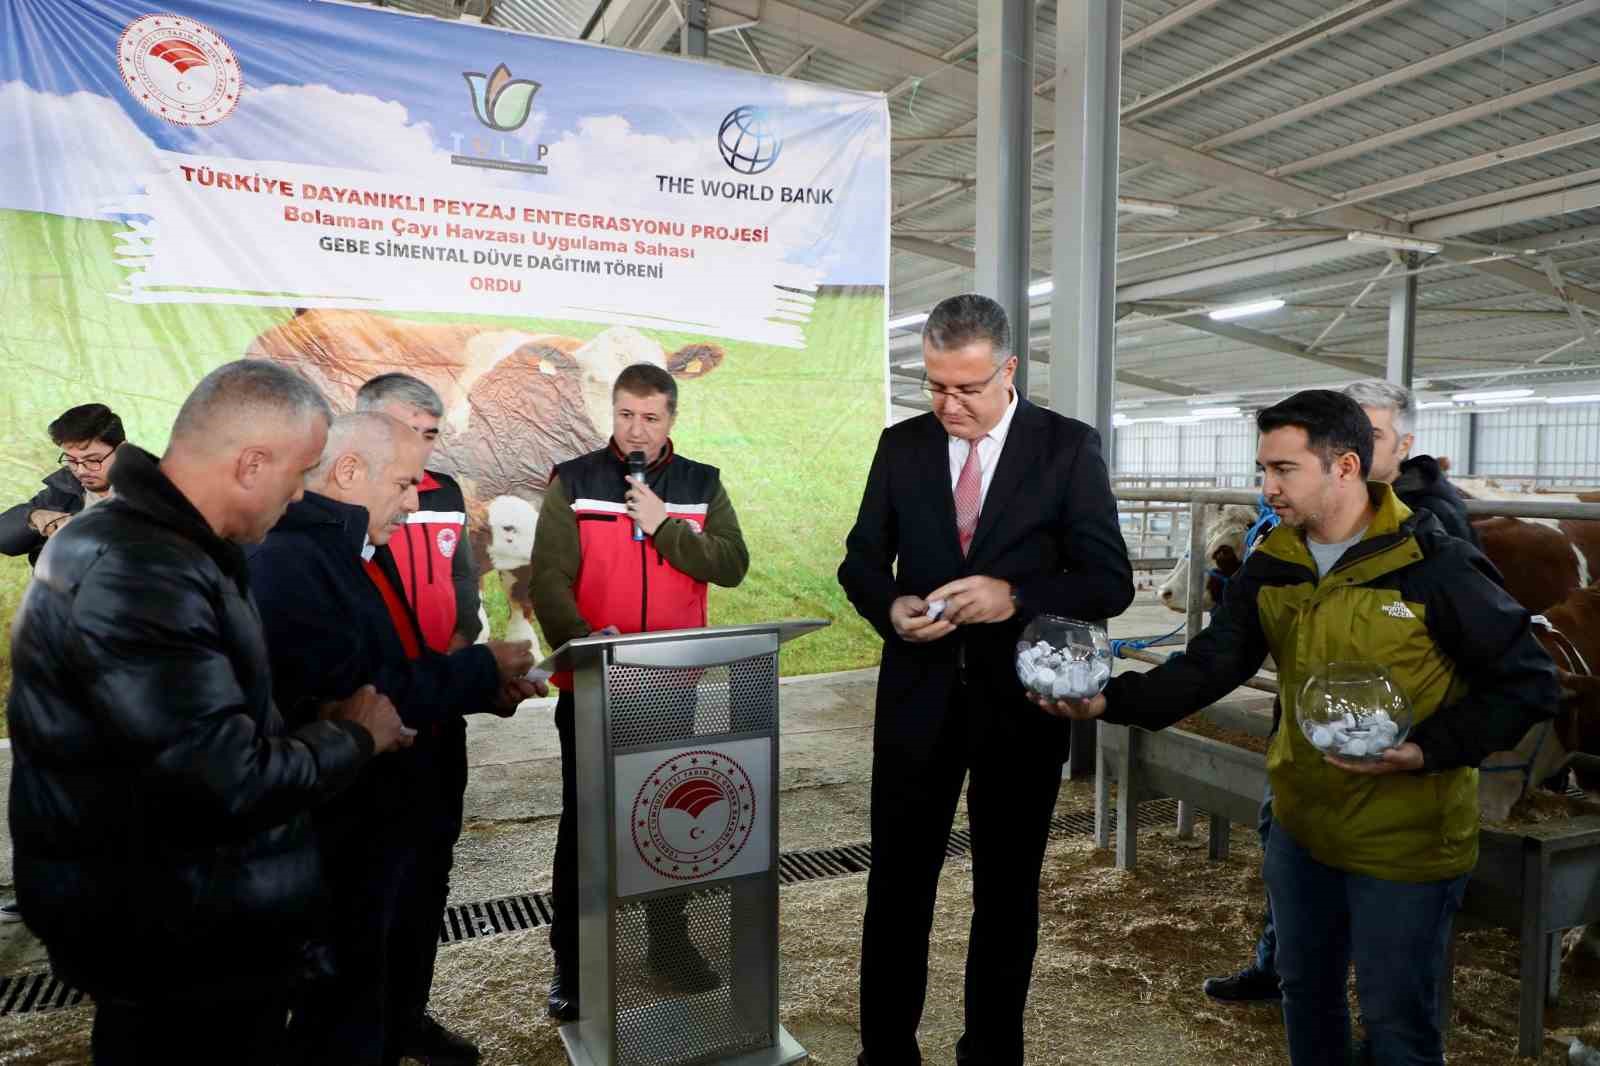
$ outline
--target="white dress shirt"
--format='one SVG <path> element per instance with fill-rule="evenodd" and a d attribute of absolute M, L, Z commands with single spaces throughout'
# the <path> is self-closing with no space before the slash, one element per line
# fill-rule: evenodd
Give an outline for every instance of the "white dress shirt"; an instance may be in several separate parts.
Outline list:
<path fill-rule="evenodd" d="M 990 487 L 1014 415 L 1018 405 L 1018 392 L 1013 388 L 1008 406 L 998 423 L 976 443 L 981 473 L 980 512 Z M 951 484 L 953 492 L 966 463 L 972 443 L 964 439 L 950 436 L 948 442 Z"/>

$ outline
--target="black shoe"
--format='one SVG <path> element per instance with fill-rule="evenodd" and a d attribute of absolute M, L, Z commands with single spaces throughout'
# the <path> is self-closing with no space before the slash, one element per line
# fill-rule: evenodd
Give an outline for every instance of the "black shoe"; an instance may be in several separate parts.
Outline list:
<path fill-rule="evenodd" d="M 1255 1002 L 1278 1001 L 1282 998 L 1279 979 L 1276 974 L 1250 966 L 1231 976 L 1207 978 L 1203 984 L 1203 992 L 1213 999 L 1226 1002 Z"/>
<path fill-rule="evenodd" d="M 480 1059 L 479 1049 L 467 1039 L 445 1027 L 429 1014 L 425 1014 L 415 1033 L 402 1053 L 406 1057 L 417 1060 L 427 1066 L 477 1066 Z"/>
<path fill-rule="evenodd" d="M 547 1003 L 549 1016 L 560 1022 L 569 1022 L 577 1019 L 579 1012 L 579 991 L 575 972 L 569 974 L 567 968 L 557 959 L 549 990 Z"/>
<path fill-rule="evenodd" d="M 722 979 L 693 944 L 686 938 L 680 940 L 674 939 L 663 944 L 652 943 L 648 956 L 648 964 L 651 973 L 674 992 L 687 995 L 701 994 L 718 988 L 722 983 Z"/>

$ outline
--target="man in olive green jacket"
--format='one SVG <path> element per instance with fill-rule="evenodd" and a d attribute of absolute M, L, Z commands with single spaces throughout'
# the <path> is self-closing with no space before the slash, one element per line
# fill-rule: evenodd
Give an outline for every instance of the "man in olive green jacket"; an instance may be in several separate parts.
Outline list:
<path fill-rule="evenodd" d="M 1512 748 L 1530 728 L 1554 715 L 1559 696 L 1554 666 L 1531 633 L 1528 613 L 1506 594 L 1492 565 L 1472 545 L 1448 535 L 1430 513 L 1413 514 L 1385 483 L 1368 482 L 1373 442 L 1372 425 L 1356 401 L 1334 392 L 1310 389 L 1258 413 L 1263 494 L 1282 520 L 1230 584 L 1208 627 L 1177 657 L 1150 672 L 1122 674 L 1093 701 L 1051 703 L 1056 714 L 1161 729 L 1218 700 L 1254 673 L 1271 653 L 1279 668 L 1281 723 L 1266 757 L 1275 809 L 1264 869 L 1279 936 L 1278 963 L 1292 1066 L 1344 1066 L 1350 1034 L 1344 981 L 1352 959 L 1373 1056 L 1377 1063 L 1443 1063 L 1436 999 L 1451 922 L 1477 858 L 1477 765 L 1491 752 Z M 1416 724 L 1408 738 L 1372 762 L 1323 755 L 1299 727 L 1296 705 L 1308 678 L 1343 660 L 1382 665 L 1407 695 Z"/>

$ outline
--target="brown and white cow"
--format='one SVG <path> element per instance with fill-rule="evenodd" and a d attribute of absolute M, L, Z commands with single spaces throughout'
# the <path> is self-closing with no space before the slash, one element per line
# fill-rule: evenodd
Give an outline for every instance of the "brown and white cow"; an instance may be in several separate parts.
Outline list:
<path fill-rule="evenodd" d="M 689 345 L 670 354 L 646 333 L 623 325 L 608 328 L 587 339 L 494 326 L 417 321 L 366 312 L 310 309 L 256 337 L 244 354 L 288 365 L 319 385 L 336 409 L 349 410 L 359 385 L 377 374 L 400 370 L 427 381 L 442 397 L 446 410 L 432 466 L 458 478 L 466 498 L 470 537 L 479 571 L 496 570 L 513 608 L 508 639 L 530 639 L 534 633 L 529 588 L 531 552 L 539 505 L 556 464 L 603 446 L 611 433 L 610 387 L 622 370 L 635 363 L 657 364 L 681 380 L 704 376 L 723 362 L 725 351 L 712 344 Z"/>
<path fill-rule="evenodd" d="M 1205 557 L 1208 577 L 1204 587 L 1204 608 L 1211 611 L 1222 589 L 1222 578 L 1230 577 L 1241 566 L 1245 536 L 1259 517 L 1255 508 L 1243 505 L 1220 506 L 1206 506 L 1202 511 L 1202 520 L 1207 523 Z M 1159 600 L 1171 610 L 1181 613 L 1186 611 L 1190 559 L 1186 554 L 1157 590 Z"/>

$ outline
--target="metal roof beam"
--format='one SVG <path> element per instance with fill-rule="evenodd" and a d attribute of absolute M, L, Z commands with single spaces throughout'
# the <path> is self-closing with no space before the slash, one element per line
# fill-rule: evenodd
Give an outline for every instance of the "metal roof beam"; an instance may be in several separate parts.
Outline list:
<path fill-rule="evenodd" d="M 977 76 L 973 71 L 937 56 L 911 48 L 842 21 L 827 18 L 783 0 L 713 0 L 712 8 L 749 19 L 758 19 L 765 29 L 817 47 L 839 57 L 873 69 L 905 78 L 931 79 L 933 89 L 975 104 L 978 91 Z"/>
<path fill-rule="evenodd" d="M 1574 285 L 1567 285 L 1564 290 L 1552 284 L 1549 278 L 1540 272 L 1510 261 L 1500 260 L 1468 264 L 1473 271 L 1501 279 L 1519 287 L 1594 311 L 1600 311 L 1600 292 Z M 1438 254 L 1440 258 L 1458 262 L 1473 260 L 1478 254 L 1468 249 L 1447 248 Z"/>
<path fill-rule="evenodd" d="M 1351 204 L 1379 199 L 1441 181 L 1474 173 L 1506 163 L 1533 158 L 1600 139 L 1600 122 L 1587 125 L 1425 169 L 1396 178 L 1352 189 L 1337 196 L 1339 202 Z"/>
<path fill-rule="evenodd" d="M 1265 171 L 1269 176 L 1284 177 L 1313 170 L 1502 112 L 1563 92 L 1579 89 L 1600 79 L 1600 63 L 1595 65 L 1463 108 Z"/>
<path fill-rule="evenodd" d="M 794 77 L 814 57 L 818 50 L 816 46 L 808 46 L 799 56 L 782 70 L 781 75 L 785 77 Z"/>
<path fill-rule="evenodd" d="M 757 68 L 764 74 L 773 74 L 773 70 L 749 33 L 746 29 L 741 28 L 734 31 Z"/>
<path fill-rule="evenodd" d="M 1273 39 L 1230 58 L 1175 85 L 1122 109 L 1123 121 L 1146 118 L 1322 42 L 1335 35 L 1359 27 L 1411 4 L 1416 0 L 1351 0 L 1341 6 Z"/>
<path fill-rule="evenodd" d="M 1288 218 L 1313 211 L 1333 224 L 1364 229 L 1395 229 L 1389 217 L 1367 209 L 1340 206 L 1338 200 L 1305 187 L 1260 173 L 1164 139 L 1134 127 L 1123 127 L 1121 135 L 1121 152 L 1128 157 L 1158 161 L 1194 178 L 1227 187 L 1229 191 L 1250 195 L 1287 209 Z"/>
<path fill-rule="evenodd" d="M 1558 191 L 1548 192 L 1538 195 L 1526 195 L 1530 187 L 1505 191 L 1504 198 L 1495 203 L 1472 209 L 1456 211 L 1410 227 L 1413 235 L 1428 238 L 1444 238 L 1469 234 L 1496 227 L 1513 225 L 1579 211 L 1600 207 L 1600 180 L 1589 184 L 1560 187 Z M 1514 241 L 1513 246 L 1537 248 L 1539 244 Z M 1600 170 L 1595 170 L 1595 175 L 1600 178 Z"/>
<path fill-rule="evenodd" d="M 1144 300 L 1170 296 L 1371 254 L 1373 246 L 1347 241 L 1330 241 L 1306 246 L 1290 241 L 1246 259 L 1212 260 L 1190 265 L 1180 273 L 1163 276 L 1154 271 L 1127 279 L 1119 288 L 1119 299 Z M 1427 239 L 1447 239 L 1499 225 L 1509 225 L 1558 214 L 1600 207 L 1600 182 L 1445 216 L 1412 228 L 1411 235 Z M 1475 269 L 1548 295 L 1548 281 L 1537 272 L 1508 262 L 1480 263 Z M 1464 260 L 1478 257 L 1471 250 L 1446 251 L 1446 259 Z M 1517 242 L 1516 247 L 1539 247 L 1535 244 Z"/>
<path fill-rule="evenodd" d="M 589 21 L 582 39 L 589 40 L 625 48 L 642 24 L 655 12 L 659 0 L 600 0 Z"/>
<path fill-rule="evenodd" d="M 1224 0 L 1190 0 L 1192 1 L 1154 20 L 1144 27 L 1125 37 L 1122 42 L 1123 51 L 1140 46 L 1152 38 L 1177 26 L 1219 5 Z"/>
<path fill-rule="evenodd" d="M 1148 390 L 1162 392 L 1173 396 L 1186 397 L 1204 395 L 1201 390 L 1178 384 L 1165 379 L 1126 370 L 1117 370 L 1114 375 L 1118 381 Z"/>
<path fill-rule="evenodd" d="M 1197 150 L 1208 151 L 1253 139 L 1271 131 L 1297 122 L 1465 60 L 1503 47 L 1529 36 L 1554 30 L 1575 20 L 1600 14 L 1600 0 L 1576 0 L 1564 7 L 1525 20 L 1422 60 L 1334 93 L 1329 94 L 1196 145 Z"/>
<path fill-rule="evenodd" d="M 1309 361 L 1364 375 L 1381 374 L 1383 363 L 1379 360 L 1354 355 L 1344 356 L 1310 350 L 1308 346 L 1284 339 L 1271 334 L 1226 322 L 1213 321 L 1203 313 L 1197 313 L 1196 317 L 1173 320 L 1184 326 L 1240 342 L 1247 345 L 1285 354 Z M 1135 303 L 1134 310 L 1145 310 Z M 1165 309 L 1155 309 L 1158 314 Z"/>

